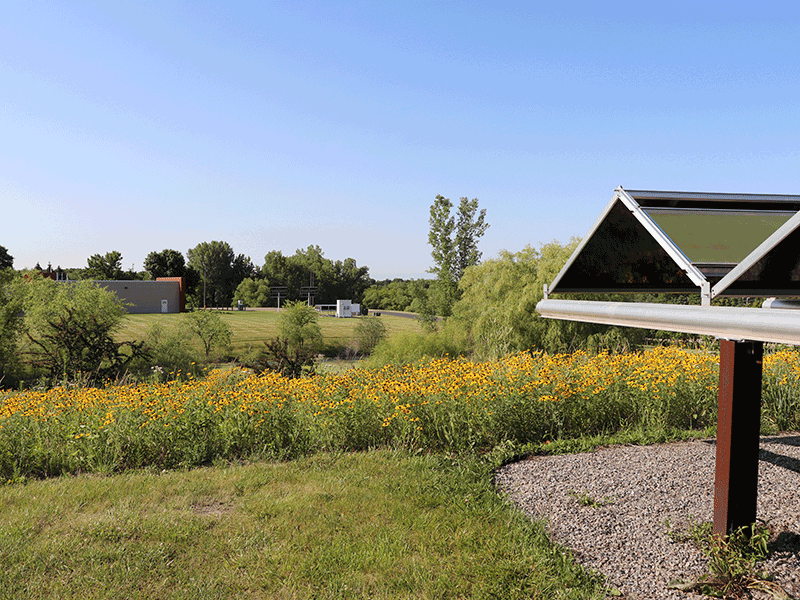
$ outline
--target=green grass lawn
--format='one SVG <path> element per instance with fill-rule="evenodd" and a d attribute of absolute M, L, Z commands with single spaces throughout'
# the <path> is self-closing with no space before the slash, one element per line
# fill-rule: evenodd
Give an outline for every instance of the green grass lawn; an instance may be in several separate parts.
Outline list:
<path fill-rule="evenodd" d="M 257 463 L 168 472 L 133 471 L 108 477 L 84 475 L 0 486 L 0 598 L 52 598 L 88 600 L 102 598 L 160 599 L 262 598 L 291 599 L 603 598 L 601 586 L 548 541 L 540 523 L 532 523 L 494 493 L 490 467 L 479 460 L 381 450 L 363 453 L 321 454 L 288 462 Z"/>
<path fill-rule="evenodd" d="M 275 338 L 278 334 L 279 312 L 275 310 L 250 310 L 241 311 L 218 311 L 230 326 L 233 334 L 233 355 L 245 355 L 252 349 L 261 347 L 265 341 Z M 143 339 L 148 328 L 154 323 L 161 323 L 167 326 L 179 323 L 184 315 L 178 314 L 126 315 L 123 326 L 117 337 L 119 341 L 136 340 Z M 359 319 L 365 317 L 347 318 L 320 316 L 319 321 L 325 344 L 343 346 L 353 339 L 353 333 Z M 420 331 L 420 324 L 416 319 L 387 315 L 381 315 L 380 319 L 385 324 L 388 337 L 403 332 Z"/>

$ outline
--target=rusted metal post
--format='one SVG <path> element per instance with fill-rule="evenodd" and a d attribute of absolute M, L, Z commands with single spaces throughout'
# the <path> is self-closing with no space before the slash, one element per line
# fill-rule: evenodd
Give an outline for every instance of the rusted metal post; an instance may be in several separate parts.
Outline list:
<path fill-rule="evenodd" d="M 753 524 L 756 518 L 761 403 L 763 342 L 721 340 L 715 486 L 713 532 L 717 535 L 723 536 L 741 527 Z"/>

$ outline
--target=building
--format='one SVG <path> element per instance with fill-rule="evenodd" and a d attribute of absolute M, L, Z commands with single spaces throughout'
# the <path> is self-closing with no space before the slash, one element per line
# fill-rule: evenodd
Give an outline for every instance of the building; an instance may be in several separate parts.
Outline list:
<path fill-rule="evenodd" d="M 179 277 L 166 277 L 151 281 L 129 280 L 98 281 L 94 282 L 115 294 L 126 306 L 127 312 L 131 314 L 176 313 L 185 312 L 185 278 Z"/>

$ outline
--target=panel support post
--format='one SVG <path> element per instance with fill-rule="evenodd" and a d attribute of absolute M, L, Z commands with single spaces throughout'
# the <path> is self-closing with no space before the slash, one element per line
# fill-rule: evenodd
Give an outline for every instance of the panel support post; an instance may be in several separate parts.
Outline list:
<path fill-rule="evenodd" d="M 761 400 L 763 342 L 721 340 L 716 458 L 713 533 L 722 536 L 754 523 L 756 518 Z"/>

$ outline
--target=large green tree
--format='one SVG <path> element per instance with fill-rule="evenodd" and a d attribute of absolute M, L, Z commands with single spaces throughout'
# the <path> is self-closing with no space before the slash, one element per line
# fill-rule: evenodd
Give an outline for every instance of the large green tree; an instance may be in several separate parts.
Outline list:
<path fill-rule="evenodd" d="M 246 278 L 242 280 L 236 289 L 233 298 L 234 302 L 241 300 L 246 306 L 255 307 L 269 306 L 271 298 L 271 289 L 268 282 L 263 279 Z"/>
<path fill-rule="evenodd" d="M 255 274 L 256 271 L 249 258 L 241 254 L 237 256 L 230 245 L 226 242 L 218 241 L 203 242 L 188 250 L 187 255 L 189 265 L 199 276 L 197 295 L 202 306 L 230 306 L 235 290 L 242 280 Z"/>
<path fill-rule="evenodd" d="M 485 219 L 486 209 L 478 210 L 478 199 L 461 198 L 456 214 L 452 214 L 453 204 L 450 200 L 438 194 L 430 208 L 429 223 L 430 227 L 428 239 L 434 264 L 430 272 L 436 275 L 436 281 L 429 291 L 428 300 L 425 304 L 426 310 L 441 316 L 450 316 L 453 306 L 460 296 L 458 284 L 468 267 L 479 264 L 482 255 L 478 248 L 478 242 L 489 226 Z"/>
<path fill-rule="evenodd" d="M 0 245 L 0 270 L 5 269 L 9 269 L 13 268 L 13 263 L 14 257 L 10 255 L 8 251 L 4 246 Z"/>
<path fill-rule="evenodd" d="M 334 261 L 326 258 L 321 248 L 316 245 L 311 245 L 304 249 L 297 249 L 293 256 L 285 256 L 278 250 L 267 253 L 261 272 L 262 279 L 271 287 L 283 286 L 287 288 L 287 294 L 290 299 L 307 300 L 307 294 L 303 289 L 314 286 L 317 290 L 312 294 L 316 304 L 332 304 L 338 299 L 349 299 L 355 302 L 361 302 L 364 293 L 371 283 L 368 267 L 359 267 L 353 258 Z"/>
<path fill-rule="evenodd" d="M 122 254 L 117 251 L 111 251 L 103 255 L 97 254 L 93 255 L 87 259 L 87 268 L 84 274 L 87 279 L 104 280 L 117 280 L 122 279 L 123 274 L 122 263 Z"/>
<path fill-rule="evenodd" d="M 144 264 L 144 268 L 153 280 L 162 277 L 181 277 L 186 275 L 186 262 L 182 253 L 176 250 L 169 249 L 165 249 L 160 252 L 150 252 L 145 259 Z"/>
<path fill-rule="evenodd" d="M 534 308 L 543 296 L 543 285 L 551 283 L 578 244 L 577 238 L 564 245 L 554 241 L 536 248 L 528 246 L 516 253 L 504 251 L 496 258 L 488 260 L 466 271 L 460 283 L 461 297 L 454 307 L 452 322 L 467 332 L 473 352 L 480 357 L 500 357 L 512 352 L 534 348 L 554 353 L 585 349 L 611 348 L 616 351 L 641 344 L 645 330 L 615 328 L 592 324 L 541 318 Z"/>
<path fill-rule="evenodd" d="M 23 308 L 20 295 L 13 282 L 22 276 L 13 272 L 11 268 L 0 269 L 0 385 L 10 385 L 19 365 L 18 354 L 18 340 L 22 324 L 22 312 Z"/>
<path fill-rule="evenodd" d="M 373 283 L 365 292 L 363 297 L 363 301 L 366 306 L 371 309 L 403 311 L 409 310 L 418 290 L 419 286 L 415 284 L 414 280 L 409 281 L 400 279 L 393 279 Z"/>
<path fill-rule="evenodd" d="M 364 293 L 372 281 L 369 276 L 369 271 L 368 267 L 364 266 L 359 267 L 355 259 L 351 258 L 347 258 L 343 261 L 337 260 L 332 265 L 333 279 L 329 295 L 331 303 L 337 299 L 349 299 L 357 303 L 362 302 Z"/>

